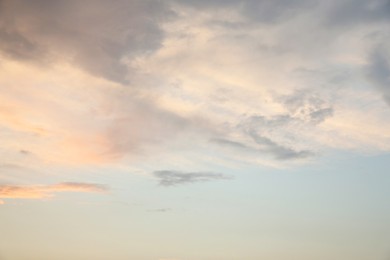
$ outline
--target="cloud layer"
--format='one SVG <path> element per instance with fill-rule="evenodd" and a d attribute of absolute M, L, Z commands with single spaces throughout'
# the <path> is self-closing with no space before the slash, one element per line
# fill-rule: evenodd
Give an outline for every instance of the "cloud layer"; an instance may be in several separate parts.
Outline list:
<path fill-rule="evenodd" d="M 171 160 L 183 160 L 186 152 L 196 154 L 197 162 L 201 164 L 210 159 L 203 151 L 214 151 L 213 156 L 220 162 L 242 161 L 256 164 L 285 165 L 312 160 L 332 149 L 379 153 L 390 151 L 389 96 L 389 34 L 388 1 L 327 1 L 239 1 L 121 1 L 41 1 L 7 0 L 1 2 L 0 25 L 0 54 L 2 58 L 0 74 L 0 132 L 7 137 L 0 148 L 2 154 L 1 165 L 20 165 L 40 169 L 45 164 L 62 166 L 73 165 L 133 164 L 160 154 L 171 156 Z"/>

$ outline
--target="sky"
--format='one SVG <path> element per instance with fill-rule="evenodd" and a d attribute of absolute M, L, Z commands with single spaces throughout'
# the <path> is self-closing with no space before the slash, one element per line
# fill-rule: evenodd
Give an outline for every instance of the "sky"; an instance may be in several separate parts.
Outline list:
<path fill-rule="evenodd" d="M 109 259 L 126 260 L 346 260 L 390 260 L 390 0 L 273 0 L 115 0 L 111 1 L 95 0 L 0 0 L 0 260 L 104 260 Z"/>

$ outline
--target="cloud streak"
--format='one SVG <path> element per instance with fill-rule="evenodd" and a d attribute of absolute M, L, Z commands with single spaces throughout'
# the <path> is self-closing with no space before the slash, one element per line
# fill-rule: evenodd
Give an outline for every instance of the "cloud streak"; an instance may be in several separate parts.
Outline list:
<path fill-rule="evenodd" d="M 102 185 L 98 184 L 85 183 L 71 182 L 63 182 L 58 184 L 48 185 L 28 186 L 4 185 L 0 185 L 0 199 L 43 199 L 53 197 L 55 193 L 66 192 L 71 192 L 94 193 L 103 193 L 108 191 L 108 188 Z"/>
<path fill-rule="evenodd" d="M 159 185 L 168 187 L 171 186 L 201 182 L 205 182 L 217 180 L 228 180 L 233 178 L 230 176 L 219 173 L 205 172 L 185 172 L 166 170 L 161 171 L 156 171 L 152 173 L 158 179 Z"/>

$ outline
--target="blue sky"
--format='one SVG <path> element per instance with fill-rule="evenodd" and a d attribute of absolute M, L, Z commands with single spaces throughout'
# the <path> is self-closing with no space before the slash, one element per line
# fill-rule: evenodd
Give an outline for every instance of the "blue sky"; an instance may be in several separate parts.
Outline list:
<path fill-rule="evenodd" d="M 390 44 L 390 2 L 384 0 L 308 1 L 253 1 L 194 1 L 190 0 L 144 1 L 40 1 L 6 0 L 0 3 L 0 259 L 86 259 L 187 260 L 327 259 L 385 260 L 390 258 L 390 206 L 388 202 L 390 178 Z"/>

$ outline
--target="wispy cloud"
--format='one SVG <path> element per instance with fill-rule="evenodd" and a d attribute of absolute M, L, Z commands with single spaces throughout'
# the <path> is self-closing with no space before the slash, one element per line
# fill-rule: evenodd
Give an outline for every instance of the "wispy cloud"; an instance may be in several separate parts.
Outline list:
<path fill-rule="evenodd" d="M 69 182 L 60 183 L 51 185 L 45 185 L 29 186 L 25 185 L 21 186 L 13 185 L 0 185 L 0 199 L 41 199 L 53 197 L 55 193 L 64 192 L 73 192 L 96 193 L 100 193 L 105 192 L 109 189 L 103 185 L 87 183 Z"/>
<path fill-rule="evenodd" d="M 263 147 L 262 150 L 271 153 L 277 159 L 282 160 L 293 159 L 306 158 L 314 155 L 315 154 L 311 151 L 307 150 L 295 150 L 292 148 L 284 146 L 273 141 L 269 138 L 261 136 L 254 132 L 251 132 L 250 135 L 253 139 L 258 145 Z"/>
<path fill-rule="evenodd" d="M 267 155 L 279 161 L 288 161 L 299 160 L 309 158 L 314 156 L 315 152 L 302 146 L 299 142 L 305 141 L 295 130 L 299 126 L 313 126 L 324 120 L 329 115 L 329 108 L 315 110 L 309 109 L 309 111 L 298 113 L 301 118 L 287 114 L 278 115 L 270 117 L 256 115 L 243 119 L 241 123 L 235 127 L 235 131 L 240 132 L 242 140 L 238 141 L 228 137 L 220 138 L 212 138 L 210 141 L 218 146 L 231 148 L 239 152 L 244 152 L 254 154 L 258 156 Z M 303 115 L 305 112 L 308 116 Z"/>
<path fill-rule="evenodd" d="M 150 212 L 165 213 L 173 210 L 170 208 L 157 208 L 155 209 L 150 209 L 146 211 Z"/>
<path fill-rule="evenodd" d="M 158 179 L 161 186 L 174 186 L 183 184 L 187 184 L 200 182 L 204 182 L 216 180 L 225 180 L 232 179 L 232 177 L 224 174 L 219 173 L 205 172 L 184 172 L 176 171 L 165 170 L 161 171 L 156 171 L 152 174 Z"/>

